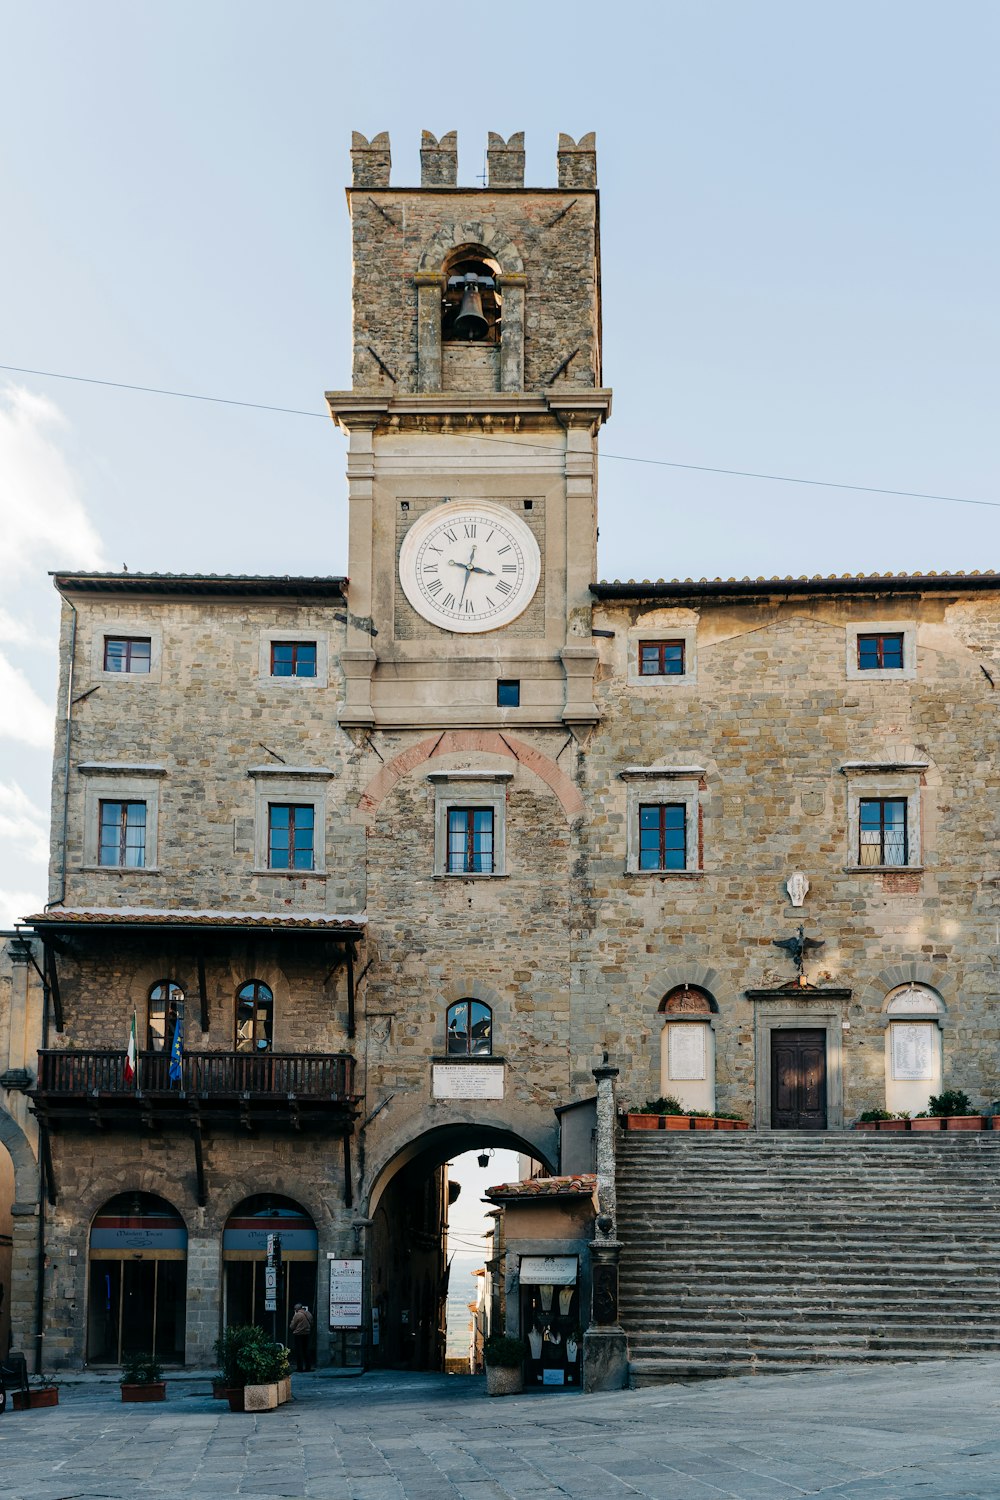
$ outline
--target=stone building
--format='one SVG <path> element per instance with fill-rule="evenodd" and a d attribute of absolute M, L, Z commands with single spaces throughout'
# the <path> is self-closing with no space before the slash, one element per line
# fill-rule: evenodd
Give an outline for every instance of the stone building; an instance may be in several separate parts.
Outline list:
<path fill-rule="evenodd" d="M 348 577 L 58 574 L 63 613 L 49 906 L 27 917 L 0 970 L 0 1135 L 14 1173 L 12 1340 L 55 1368 L 112 1362 L 135 1343 L 204 1366 L 224 1320 L 267 1316 L 267 1235 L 282 1236 L 276 1328 L 294 1299 L 326 1307 L 328 1261 L 363 1260 L 362 1328 L 330 1331 L 318 1316 L 318 1358 L 435 1366 L 441 1359 L 447 1160 L 470 1147 L 513 1146 L 554 1172 L 589 1173 L 594 1070 L 616 1063 L 619 1104 L 673 1093 L 689 1108 L 740 1112 L 758 1129 L 840 1130 L 868 1107 L 919 1110 L 943 1085 L 965 1088 L 979 1105 L 1000 1096 L 997 959 L 999 578 L 993 574 L 596 583 L 597 437 L 612 403 L 601 373 L 600 261 L 594 137 L 559 139 L 557 188 L 524 188 L 523 138 L 490 136 L 488 185 L 459 188 L 455 134 L 424 138 L 420 188 L 390 186 L 389 139 L 355 136 L 349 201 L 354 237 L 353 388 L 327 395 L 332 417 L 348 435 Z M 135 1016 L 136 1077 L 127 1075 L 126 1043 Z"/>

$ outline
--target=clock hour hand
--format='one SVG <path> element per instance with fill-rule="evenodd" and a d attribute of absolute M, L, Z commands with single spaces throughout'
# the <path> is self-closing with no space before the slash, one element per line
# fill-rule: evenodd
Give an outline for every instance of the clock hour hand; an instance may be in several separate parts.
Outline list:
<path fill-rule="evenodd" d="M 468 571 L 472 573 L 477 573 L 495 577 L 495 571 L 476 565 L 469 565 Z"/>

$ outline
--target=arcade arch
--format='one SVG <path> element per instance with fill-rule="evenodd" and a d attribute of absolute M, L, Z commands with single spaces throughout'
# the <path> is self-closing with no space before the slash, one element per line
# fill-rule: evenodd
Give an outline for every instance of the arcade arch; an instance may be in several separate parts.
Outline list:
<path fill-rule="evenodd" d="M 152 1193 L 132 1191 L 117 1194 L 105 1202 L 92 1221 L 89 1239 L 87 1358 L 89 1363 L 120 1364 L 128 1355 L 151 1352 L 163 1362 L 182 1364 L 185 1359 L 187 1230 L 181 1215 L 168 1201 Z"/>
<path fill-rule="evenodd" d="M 371 1318 L 370 1361 L 373 1366 L 438 1372 L 444 1368 L 448 1271 L 445 1239 L 450 1201 L 446 1164 L 466 1152 L 490 1147 L 510 1149 L 540 1162 L 545 1171 L 553 1170 L 548 1149 L 505 1126 L 468 1120 L 435 1127 L 396 1149 L 375 1174 L 367 1202 L 367 1267 Z"/>

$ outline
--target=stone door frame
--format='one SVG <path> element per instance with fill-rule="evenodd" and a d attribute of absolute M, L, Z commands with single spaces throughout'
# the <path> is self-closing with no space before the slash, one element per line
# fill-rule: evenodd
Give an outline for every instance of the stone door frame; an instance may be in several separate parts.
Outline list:
<path fill-rule="evenodd" d="M 784 1029 L 803 1029 L 824 1030 L 826 1035 L 827 1097 L 827 1130 L 844 1129 L 842 1013 L 840 1009 L 815 1008 L 806 1001 L 796 1005 L 793 1001 L 758 1001 L 755 1018 L 755 1129 L 771 1132 L 772 1047 L 771 1032 Z"/>

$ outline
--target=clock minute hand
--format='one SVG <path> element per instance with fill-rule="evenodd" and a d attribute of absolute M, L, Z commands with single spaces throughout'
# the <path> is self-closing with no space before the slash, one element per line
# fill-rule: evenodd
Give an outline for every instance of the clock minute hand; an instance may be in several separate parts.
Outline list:
<path fill-rule="evenodd" d="M 476 547 L 474 544 L 470 556 L 469 562 L 466 566 L 465 578 L 458 603 L 458 609 L 461 610 L 467 589 L 469 580 L 474 569 L 473 564 L 476 551 Z"/>
<path fill-rule="evenodd" d="M 468 570 L 469 572 L 482 574 L 490 576 L 496 576 L 494 570 L 475 565 L 470 564 Z"/>

